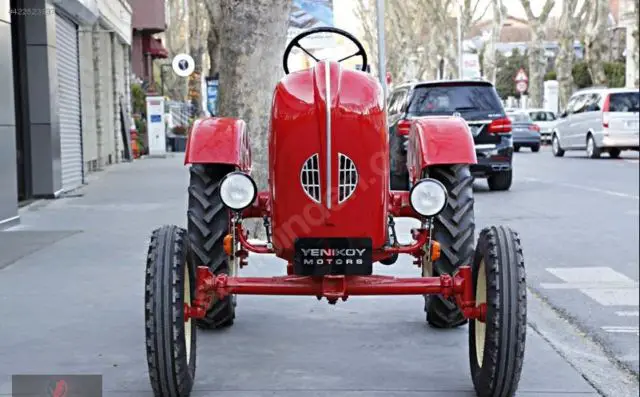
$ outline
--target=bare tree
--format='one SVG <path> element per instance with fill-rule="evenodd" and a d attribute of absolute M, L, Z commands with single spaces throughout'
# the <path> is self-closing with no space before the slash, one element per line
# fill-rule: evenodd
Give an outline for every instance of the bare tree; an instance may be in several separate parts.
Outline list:
<path fill-rule="evenodd" d="M 199 0 L 188 0 L 188 24 L 189 38 L 188 38 L 190 54 L 194 60 L 194 72 L 188 80 L 189 96 L 196 115 L 200 115 L 202 110 L 201 91 L 201 83 L 200 78 L 203 71 L 203 64 L 204 52 L 206 41 L 206 32 L 208 28 L 209 20 L 207 13 L 207 9 L 203 1 Z"/>
<path fill-rule="evenodd" d="M 493 22 L 490 37 L 484 52 L 483 61 L 483 70 L 485 78 L 490 81 L 495 85 L 497 72 L 496 61 L 496 43 L 499 42 L 504 22 L 504 17 L 507 13 L 506 7 L 504 5 L 503 0 L 492 0 L 492 20 Z"/>
<path fill-rule="evenodd" d="M 208 75 L 213 76 L 218 72 L 218 68 L 220 56 L 220 29 L 221 17 L 220 0 L 205 0 L 206 7 L 209 20 L 207 38 L 207 51 L 209 62 L 209 68 Z"/>
<path fill-rule="evenodd" d="M 184 0 L 168 0 L 171 23 L 165 33 L 165 45 L 168 51 L 169 62 L 176 54 L 185 53 L 189 52 L 188 33 L 188 9 L 184 7 Z M 172 73 L 163 73 L 164 80 L 165 94 L 174 99 L 184 99 L 187 94 L 187 83 L 185 79 Z"/>
<path fill-rule="evenodd" d="M 220 58 L 225 60 L 219 64 L 220 78 L 218 112 L 221 116 L 241 118 L 246 122 L 251 141 L 253 158 L 253 175 L 259 188 L 264 189 L 267 184 L 267 131 L 269 127 L 270 108 L 274 87 L 283 74 L 281 60 L 285 45 L 291 4 L 291 0 L 220 0 L 221 9 L 220 40 Z"/>
<path fill-rule="evenodd" d="M 547 64 L 543 45 L 545 38 L 545 25 L 551 12 L 555 5 L 555 0 L 545 0 L 543 8 L 539 16 L 535 16 L 532 10 L 530 0 L 521 0 L 521 3 L 526 13 L 529 26 L 531 30 L 531 42 L 528 50 L 529 62 L 529 91 L 530 103 L 532 107 L 541 107 L 543 103 L 544 79 Z"/>
<path fill-rule="evenodd" d="M 557 78 L 559 85 L 559 105 L 560 109 L 564 109 L 573 91 L 573 87 L 574 83 L 572 74 L 572 70 L 575 58 L 574 41 L 578 39 L 584 30 L 583 27 L 588 16 L 592 4 L 592 0 L 583 0 L 582 6 L 578 9 L 579 0 L 563 0 L 562 9 L 559 25 L 559 51 L 556 60 L 556 68 Z"/>
<path fill-rule="evenodd" d="M 593 83 L 597 85 L 606 85 L 608 80 L 604 70 L 603 62 L 607 49 L 607 32 L 610 9 L 608 0 L 592 0 L 594 4 L 592 5 L 593 9 L 588 20 L 585 38 L 585 57 Z"/>

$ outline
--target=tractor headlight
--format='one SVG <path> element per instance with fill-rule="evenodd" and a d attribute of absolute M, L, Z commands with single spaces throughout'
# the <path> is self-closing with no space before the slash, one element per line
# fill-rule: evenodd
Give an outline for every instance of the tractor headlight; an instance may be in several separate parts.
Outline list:
<path fill-rule="evenodd" d="M 427 178 L 419 181 L 413 186 L 410 192 L 410 203 L 413 209 L 419 214 L 426 217 L 432 217 L 438 215 L 444 208 L 447 202 L 447 193 L 446 189 L 442 183 L 434 179 Z"/>
<path fill-rule="evenodd" d="M 257 186 L 250 176 L 242 172 L 231 172 L 225 176 L 220 185 L 220 196 L 224 205 L 233 210 L 238 211 L 242 210 L 250 206 L 254 201 L 257 195 Z"/>

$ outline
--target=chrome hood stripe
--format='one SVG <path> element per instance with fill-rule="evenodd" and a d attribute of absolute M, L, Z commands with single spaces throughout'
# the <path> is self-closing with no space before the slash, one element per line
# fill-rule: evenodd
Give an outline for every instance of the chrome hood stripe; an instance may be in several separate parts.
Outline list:
<path fill-rule="evenodd" d="M 331 177 L 332 147 L 331 144 L 331 109 L 332 103 L 330 95 L 330 61 L 324 61 L 325 79 L 325 96 L 326 118 L 326 160 L 326 204 L 328 209 L 331 209 L 332 202 L 331 197 L 332 188 Z"/>

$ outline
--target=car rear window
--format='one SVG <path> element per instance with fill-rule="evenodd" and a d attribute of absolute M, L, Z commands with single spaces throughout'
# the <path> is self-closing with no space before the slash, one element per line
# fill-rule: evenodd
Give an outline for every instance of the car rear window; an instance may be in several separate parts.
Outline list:
<path fill-rule="evenodd" d="M 610 94 L 610 98 L 609 109 L 610 112 L 640 112 L 640 92 L 627 92 L 625 93 L 614 93 Z"/>
<path fill-rule="evenodd" d="M 530 112 L 529 114 L 530 116 L 532 121 L 537 122 L 544 122 L 557 120 L 555 116 L 552 112 L 548 112 L 538 111 L 536 112 Z"/>
<path fill-rule="evenodd" d="M 443 84 L 441 85 L 431 85 L 419 86 L 414 89 L 414 93 L 408 109 L 408 113 L 415 116 L 421 116 L 451 114 L 458 112 L 463 118 L 478 117 L 493 117 L 504 115 L 503 106 L 493 87 L 489 85 L 471 84 Z"/>
<path fill-rule="evenodd" d="M 531 119 L 528 114 L 524 113 L 511 113 L 507 115 L 509 119 L 510 119 L 512 123 L 526 123 L 531 122 Z"/>

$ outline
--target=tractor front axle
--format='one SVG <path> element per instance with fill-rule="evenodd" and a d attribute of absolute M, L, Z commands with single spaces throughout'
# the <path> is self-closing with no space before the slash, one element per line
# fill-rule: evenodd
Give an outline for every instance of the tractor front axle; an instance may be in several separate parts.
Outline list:
<path fill-rule="evenodd" d="M 206 267 L 202 266 L 197 268 L 195 296 L 191 306 L 185 303 L 185 318 L 204 318 L 207 309 L 215 298 L 220 299 L 232 294 L 243 295 L 289 295 L 325 297 L 332 305 L 339 299 L 346 301 L 350 295 L 416 295 L 439 294 L 446 298 L 454 297 L 465 317 L 484 321 L 486 314 L 486 303 L 476 307 L 474 295 L 471 269 L 467 266 L 461 266 L 455 274 L 436 277 L 402 278 L 381 275 L 351 276 L 340 275 L 312 276 L 244 277 L 230 277 L 225 274 L 215 275 Z"/>

